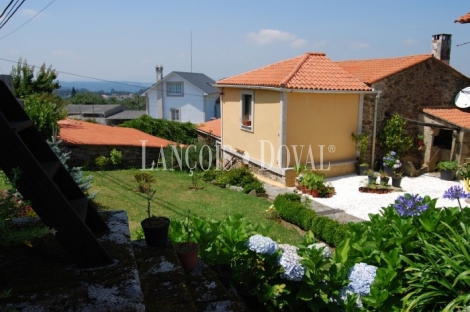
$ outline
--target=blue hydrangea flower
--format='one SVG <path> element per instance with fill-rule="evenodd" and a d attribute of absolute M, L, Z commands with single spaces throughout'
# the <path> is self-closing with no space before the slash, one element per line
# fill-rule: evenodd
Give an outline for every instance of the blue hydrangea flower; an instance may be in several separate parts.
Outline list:
<path fill-rule="evenodd" d="M 274 241 L 271 238 L 262 236 L 262 235 L 257 234 L 250 237 L 246 244 L 249 249 L 256 252 L 256 253 L 263 254 L 273 255 L 278 249 L 278 244 Z"/>
<path fill-rule="evenodd" d="M 351 268 L 348 273 L 348 278 L 350 282 L 346 287 L 342 288 L 340 293 L 340 297 L 343 301 L 346 300 L 349 294 L 358 294 L 359 296 L 357 302 L 356 302 L 359 307 L 362 307 L 361 297 L 370 294 L 370 287 L 374 280 L 376 276 L 377 267 L 363 263 L 358 263 Z"/>
<path fill-rule="evenodd" d="M 391 151 L 390 154 L 392 156 L 396 156 L 396 152 L 395 151 Z"/>
<path fill-rule="evenodd" d="M 278 261 L 279 265 L 283 267 L 284 271 L 280 276 L 288 280 L 296 281 L 300 281 L 303 277 L 305 273 L 305 269 L 300 263 L 301 257 L 297 255 L 297 247 L 286 244 L 282 244 L 278 246 L 282 250 L 282 254 Z"/>
<path fill-rule="evenodd" d="M 418 216 L 424 211 L 428 209 L 428 204 L 423 203 L 423 198 L 417 194 L 415 195 L 406 193 L 402 196 L 399 196 L 395 201 L 394 207 L 399 215 L 403 217 L 410 216 Z"/>
<path fill-rule="evenodd" d="M 324 243 L 316 243 L 308 246 L 308 248 L 313 248 L 313 247 L 317 249 L 322 249 L 322 253 L 323 257 L 328 258 L 330 258 L 332 253 L 328 246 Z"/>

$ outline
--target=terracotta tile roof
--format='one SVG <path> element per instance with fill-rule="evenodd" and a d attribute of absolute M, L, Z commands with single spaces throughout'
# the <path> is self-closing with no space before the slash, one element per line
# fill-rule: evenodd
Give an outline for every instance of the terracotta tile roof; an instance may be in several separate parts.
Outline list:
<path fill-rule="evenodd" d="M 170 144 L 176 144 L 176 143 L 168 140 L 153 136 L 138 130 L 131 128 L 114 127 L 98 124 L 75 120 L 70 119 L 60 120 L 59 123 L 60 130 L 59 137 L 65 144 L 84 145 L 124 146 L 134 146 L 138 147 L 142 146 L 141 140 L 147 140 L 146 147 L 165 147 Z"/>
<path fill-rule="evenodd" d="M 200 124 L 197 126 L 197 130 L 202 132 L 204 133 L 211 134 L 212 136 L 220 138 L 221 136 L 221 117 L 217 119 L 213 120 Z"/>
<path fill-rule="evenodd" d="M 237 85 L 258 86 L 299 89 L 312 90 L 353 91 L 369 91 L 372 89 L 333 62 L 323 53 L 306 53 L 306 54 L 257 69 L 238 75 L 223 79 L 218 81 L 217 84 L 224 85 Z"/>
<path fill-rule="evenodd" d="M 391 75 L 399 72 L 410 67 L 433 57 L 431 54 L 422 54 L 420 55 L 414 55 L 402 57 L 359 60 L 337 61 L 336 63 L 351 74 L 357 77 L 367 84 L 371 84 Z"/>
<path fill-rule="evenodd" d="M 470 131 L 470 112 L 464 111 L 460 109 L 456 108 L 424 108 L 423 112 L 443 120 L 459 127 L 465 128 Z"/>
<path fill-rule="evenodd" d="M 454 21 L 455 23 L 459 23 L 463 24 L 466 23 L 470 23 L 470 12 L 460 17 Z"/>

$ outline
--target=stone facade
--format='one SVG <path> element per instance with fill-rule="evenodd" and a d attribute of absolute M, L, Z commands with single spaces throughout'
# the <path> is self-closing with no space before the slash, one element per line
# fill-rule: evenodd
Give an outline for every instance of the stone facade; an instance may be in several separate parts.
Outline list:
<path fill-rule="evenodd" d="M 376 82 L 371 85 L 376 91 L 382 91 L 378 104 L 377 115 L 377 127 L 376 134 L 378 135 L 386 122 L 386 115 L 397 113 L 405 118 L 423 122 L 423 108 L 434 107 L 454 107 L 454 101 L 455 97 L 460 90 L 470 85 L 470 78 L 463 75 L 451 67 L 434 58 L 431 58 Z M 364 95 L 362 130 L 370 133 L 370 147 L 368 153 L 368 160 L 371 160 L 372 142 L 372 137 L 374 121 L 374 113 L 375 95 Z M 417 133 L 423 133 L 423 128 L 412 123 L 408 122 L 407 127 L 412 137 L 416 137 Z M 379 140 L 376 144 L 375 159 L 381 159 L 386 151 L 381 151 Z"/>
<path fill-rule="evenodd" d="M 95 166 L 95 159 L 100 156 L 104 156 L 109 158 L 111 150 L 115 149 L 122 153 L 122 167 L 131 167 L 142 168 L 142 147 L 117 146 L 93 145 L 63 145 L 69 151 L 71 151 L 70 158 L 68 162 L 69 167 L 82 167 L 89 168 Z M 145 152 L 145 166 L 148 170 L 151 166 L 152 161 L 157 162 L 160 152 L 160 148 L 152 148 L 146 147 Z"/>

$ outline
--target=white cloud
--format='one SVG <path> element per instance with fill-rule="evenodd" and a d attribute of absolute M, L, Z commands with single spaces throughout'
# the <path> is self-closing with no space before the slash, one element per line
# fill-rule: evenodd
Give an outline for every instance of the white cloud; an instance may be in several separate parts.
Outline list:
<path fill-rule="evenodd" d="M 37 18 L 44 17 L 48 16 L 44 13 L 42 13 L 38 14 L 38 12 L 34 10 L 30 9 L 23 9 L 22 11 L 22 15 L 28 17 L 33 17 L 37 14 L 39 15 L 35 17 Z"/>
<path fill-rule="evenodd" d="M 351 43 L 351 48 L 355 50 L 364 49 L 368 49 L 370 46 L 370 44 L 366 43 L 357 42 L 352 44 Z"/>
<path fill-rule="evenodd" d="M 304 38 L 299 38 L 295 35 L 290 33 L 277 30 L 273 29 L 262 29 L 257 33 L 252 32 L 248 34 L 249 40 L 254 43 L 260 45 L 265 45 L 280 42 L 287 42 L 291 48 L 297 48 L 302 46 L 306 44 L 307 42 Z"/>
<path fill-rule="evenodd" d="M 417 44 L 418 42 L 417 40 L 413 39 L 407 39 L 403 41 L 402 44 L 406 46 L 413 46 Z"/>

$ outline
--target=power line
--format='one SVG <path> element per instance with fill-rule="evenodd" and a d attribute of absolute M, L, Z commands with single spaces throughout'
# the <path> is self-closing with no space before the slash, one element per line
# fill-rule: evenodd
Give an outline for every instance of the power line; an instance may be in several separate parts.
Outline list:
<path fill-rule="evenodd" d="M 10 15 L 6 17 L 2 22 L 0 26 L 0 29 L 2 29 L 14 14 L 16 14 L 17 11 L 22 5 L 26 0 L 22 0 L 22 1 L 16 8 L 12 7 L 12 8 L 7 15 L 8 15 L 9 13 Z M 14 10 L 11 14 L 10 13 L 14 8 Z M 18 1 L 19 0 L 17 0 L 17 2 L 15 2 L 15 6 Z"/>
<path fill-rule="evenodd" d="M 60 73 L 73 76 L 90 79 L 104 82 L 133 87 L 141 89 L 146 87 L 129 84 L 128 83 L 112 81 L 83 75 L 71 73 L 54 69 L 57 73 Z M 162 87 L 158 89 L 154 88 L 154 84 L 151 85 L 151 86 L 146 89 L 160 90 L 164 92 L 168 91 Z M 18 63 L 19 62 L 3 58 L 0 57 L 0 61 L 1 60 L 14 63 Z M 204 97 L 204 95 L 187 93 L 183 94 L 195 96 Z M 30 66 L 35 66 L 33 67 L 38 68 L 41 66 L 39 66 L 28 64 Z"/>
<path fill-rule="evenodd" d="M 5 13 L 10 6 L 13 2 L 15 0 L 11 0 L 10 2 L 4 10 L 0 16 L 1 19 Z"/>
<path fill-rule="evenodd" d="M 0 38 L 0 40 L 4 39 L 5 38 L 18 30 L 28 23 L 37 16 L 41 13 L 47 8 L 54 2 L 57 0 L 53 0 L 40 11 L 37 13 L 27 21 L 12 31 L 6 35 Z"/>

